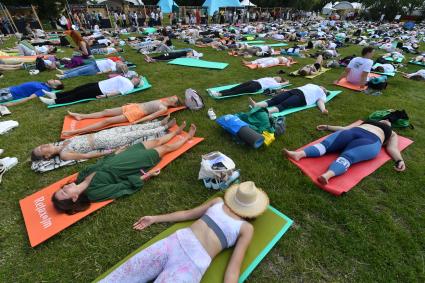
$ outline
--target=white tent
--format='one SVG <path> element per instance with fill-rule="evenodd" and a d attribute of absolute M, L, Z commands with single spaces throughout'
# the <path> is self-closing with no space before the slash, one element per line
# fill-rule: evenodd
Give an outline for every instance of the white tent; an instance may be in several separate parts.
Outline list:
<path fill-rule="evenodd" d="M 251 0 L 243 0 L 240 2 L 241 6 L 250 7 L 256 7 L 256 5 L 251 2 L 249 1 Z"/>
<path fill-rule="evenodd" d="M 335 10 L 354 10 L 354 8 L 352 4 L 353 3 L 351 3 L 347 1 L 341 1 L 343 2 L 336 3 L 332 8 Z"/>
<path fill-rule="evenodd" d="M 322 14 L 327 15 L 331 14 L 333 9 L 332 10 L 333 4 L 332 2 L 329 3 L 327 3 L 322 9 Z"/>

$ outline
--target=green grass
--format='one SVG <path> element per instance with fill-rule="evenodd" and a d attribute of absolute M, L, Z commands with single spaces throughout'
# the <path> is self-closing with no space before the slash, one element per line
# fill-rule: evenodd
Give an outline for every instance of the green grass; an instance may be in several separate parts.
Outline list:
<path fill-rule="evenodd" d="M 424 172 L 425 154 L 424 83 L 403 79 L 400 74 L 390 79 L 388 88 L 381 96 L 375 97 L 346 90 L 327 105 L 330 116 L 321 115 L 316 108 L 290 115 L 287 119 L 288 129 L 286 134 L 271 145 L 257 150 L 235 144 L 229 135 L 207 118 L 206 109 L 198 112 L 182 111 L 174 115 L 179 122 L 185 120 L 198 126 L 198 136 L 206 137 L 205 141 L 166 167 L 159 177 L 149 181 L 139 193 L 121 199 L 96 212 L 35 248 L 30 248 L 18 201 L 28 195 L 85 167 L 89 162 L 43 174 L 32 173 L 28 159 L 31 149 L 40 144 L 58 140 L 66 111 L 94 112 L 109 107 L 117 107 L 129 102 L 141 102 L 171 95 L 183 95 L 185 88 L 195 88 L 202 94 L 207 107 L 213 107 L 218 115 L 247 111 L 247 96 L 217 101 L 208 97 L 204 90 L 211 87 L 239 82 L 276 74 L 280 67 L 252 71 L 241 65 L 241 58 L 230 57 L 226 53 L 203 48 L 204 59 L 231 64 L 224 70 L 209 70 L 168 65 L 164 63 L 148 64 L 144 62 L 142 56 L 129 49 L 125 54 L 127 59 L 137 64 L 137 71 L 147 77 L 153 86 L 150 90 L 124 97 L 97 101 L 49 110 L 40 102 L 35 100 L 22 105 L 10 108 L 13 114 L 0 120 L 13 119 L 20 123 L 20 127 L 1 137 L 0 148 L 5 148 L 5 156 L 18 156 L 20 164 L 6 174 L 0 188 L 0 282 L 87 282 L 94 279 L 132 251 L 166 228 L 168 224 L 155 225 L 143 232 L 132 231 L 132 223 L 141 216 L 162 213 L 194 207 L 213 195 L 215 191 L 208 191 L 197 178 L 201 155 L 216 150 L 229 155 L 241 170 L 243 180 L 252 180 L 269 194 L 272 205 L 293 219 L 295 223 L 249 278 L 249 282 L 337 281 L 366 282 L 423 282 L 425 278 L 425 209 Z M 295 149 L 324 135 L 314 129 L 317 124 L 346 125 L 375 111 L 388 108 L 407 109 L 416 130 L 402 130 L 398 132 L 416 141 L 404 153 L 408 171 L 396 174 L 390 161 L 359 184 L 344 197 L 335 197 L 317 188 L 300 170 L 281 155 L 282 147 Z M 53 73 L 45 72 L 32 78 L 24 71 L 7 72 L 0 82 L 0 88 L 32 80 L 45 80 L 53 77 Z M 332 83 L 343 70 L 338 68 L 311 80 L 289 77 L 294 86 L 312 82 L 337 90 Z M 100 80 L 105 76 L 71 78 L 65 81 L 67 89 L 89 82 Z M 344 56 L 360 52 L 359 45 L 341 49 Z M 312 59 L 295 58 L 301 63 L 286 69 L 288 73 L 307 63 L 311 63 Z M 402 71 L 415 71 L 421 67 L 410 65 Z M 263 95 L 256 95 L 257 100 L 263 99 Z M 177 47 L 187 47 L 182 42 Z"/>

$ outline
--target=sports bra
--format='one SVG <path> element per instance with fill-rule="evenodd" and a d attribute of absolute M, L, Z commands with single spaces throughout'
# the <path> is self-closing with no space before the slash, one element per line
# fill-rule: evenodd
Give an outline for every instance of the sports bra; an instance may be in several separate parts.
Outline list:
<path fill-rule="evenodd" d="M 367 124 L 375 126 L 381 129 L 384 133 L 384 139 L 383 143 L 386 143 L 391 136 L 392 132 L 392 128 L 388 125 L 384 123 L 376 121 L 370 120 L 368 120 L 362 123 L 363 124 Z"/>
<path fill-rule="evenodd" d="M 224 202 L 222 201 L 212 206 L 211 206 L 201 218 L 215 233 L 220 241 L 222 248 L 228 248 L 234 246 L 238 238 L 240 231 L 241 225 L 245 222 L 242 220 L 237 220 L 233 218 L 226 213 L 223 208 Z"/>

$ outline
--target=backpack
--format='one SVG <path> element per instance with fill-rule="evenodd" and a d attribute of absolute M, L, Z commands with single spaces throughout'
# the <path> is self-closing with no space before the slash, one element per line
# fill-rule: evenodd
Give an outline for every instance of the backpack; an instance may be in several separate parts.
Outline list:
<path fill-rule="evenodd" d="M 272 123 L 273 127 L 275 130 L 275 135 L 278 136 L 282 135 L 285 133 L 286 129 L 286 124 L 285 117 L 280 117 L 276 118 L 272 118 Z"/>
<path fill-rule="evenodd" d="M 185 106 L 192 110 L 199 110 L 203 108 L 204 107 L 204 103 L 202 97 L 194 90 L 190 88 L 185 91 Z"/>
<path fill-rule="evenodd" d="M 408 115 L 405 110 L 401 110 L 387 109 L 389 110 L 384 110 L 376 111 L 369 115 L 368 119 L 371 120 L 377 121 L 384 120 L 388 119 L 390 121 L 393 128 L 405 128 L 409 127 L 412 129 L 414 128 L 412 124 L 410 122 Z"/>
<path fill-rule="evenodd" d="M 387 76 L 383 75 L 384 76 L 376 77 L 368 81 L 367 86 L 375 90 L 382 90 L 386 89 L 386 88 L 388 84 L 387 79 L 388 79 Z"/>

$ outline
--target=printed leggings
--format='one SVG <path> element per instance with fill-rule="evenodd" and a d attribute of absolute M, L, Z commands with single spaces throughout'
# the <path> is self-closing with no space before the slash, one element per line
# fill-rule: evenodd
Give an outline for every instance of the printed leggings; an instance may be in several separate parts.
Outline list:
<path fill-rule="evenodd" d="M 334 133 L 329 136 L 321 142 L 303 149 L 307 157 L 318 157 L 330 152 L 341 152 L 338 158 L 330 165 L 329 170 L 334 172 L 336 176 L 344 174 L 351 165 L 359 162 L 373 159 L 378 155 L 382 147 L 381 139 L 377 135 L 359 127 L 355 127 L 347 130 L 341 130 Z"/>

